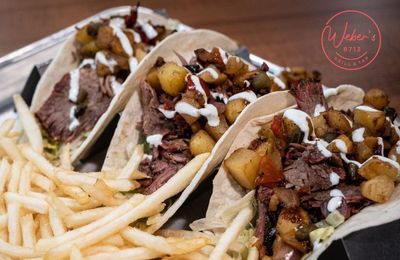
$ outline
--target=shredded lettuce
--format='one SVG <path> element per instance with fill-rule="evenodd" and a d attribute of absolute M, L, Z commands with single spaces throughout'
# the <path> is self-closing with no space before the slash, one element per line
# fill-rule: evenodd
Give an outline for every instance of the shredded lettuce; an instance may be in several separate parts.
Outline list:
<path fill-rule="evenodd" d="M 328 226 L 330 227 L 319 228 L 311 232 L 310 231 L 309 237 L 310 235 L 310 240 L 312 243 L 314 247 L 314 250 L 318 248 L 320 246 L 320 242 L 325 240 L 329 237 L 331 236 L 334 231 L 334 229 L 332 226 Z"/>
<path fill-rule="evenodd" d="M 251 190 L 253 191 L 248 192 L 244 197 L 234 203 L 223 210 L 220 216 L 221 220 L 227 225 L 231 222 L 236 215 L 243 209 L 250 205 L 253 205 L 254 198 L 255 194 L 255 190 Z"/>
<path fill-rule="evenodd" d="M 330 225 L 335 228 L 341 224 L 345 221 L 345 217 L 338 211 L 336 210 L 332 212 L 326 217 L 326 222 Z"/>
<path fill-rule="evenodd" d="M 51 161 L 54 161 L 58 159 L 60 155 L 60 153 L 61 143 L 57 142 L 58 141 L 51 140 L 48 138 L 44 138 L 44 153 L 45 157 Z"/>

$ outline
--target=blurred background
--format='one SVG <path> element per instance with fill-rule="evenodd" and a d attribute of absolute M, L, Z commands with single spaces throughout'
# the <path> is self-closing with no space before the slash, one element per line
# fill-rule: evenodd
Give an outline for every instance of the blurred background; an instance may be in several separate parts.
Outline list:
<path fill-rule="evenodd" d="M 321 72 L 324 85 L 333 86 L 344 83 L 354 84 L 366 89 L 376 87 L 384 89 L 390 96 L 392 103 L 396 108 L 400 110 L 400 44 L 400 17 L 400 0 L 361 0 L 331 1 L 313 0 L 303 1 L 297 0 L 293 1 L 271 0 L 266 1 L 242 0 L 203 0 L 199 1 L 181 0 L 147 0 L 141 1 L 141 5 L 155 9 L 165 9 L 170 16 L 196 28 L 207 28 L 216 30 L 226 34 L 248 47 L 251 52 L 280 65 L 287 66 L 302 66 L 310 70 L 315 69 Z M 136 1 L 106 0 L 0 0 L 0 56 L 38 40 L 107 8 L 123 5 L 135 5 Z M 338 12 L 348 9 L 355 9 L 365 12 L 373 18 L 380 28 L 382 35 L 382 47 L 380 53 L 372 64 L 362 70 L 354 71 L 347 71 L 337 68 L 330 63 L 323 53 L 320 42 L 321 33 L 327 20 Z"/>

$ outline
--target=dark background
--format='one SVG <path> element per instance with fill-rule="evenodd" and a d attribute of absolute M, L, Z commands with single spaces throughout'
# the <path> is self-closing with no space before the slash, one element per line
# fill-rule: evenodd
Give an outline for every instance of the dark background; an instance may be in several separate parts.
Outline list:
<path fill-rule="evenodd" d="M 144 6 L 156 9 L 164 8 L 170 16 L 196 28 L 207 28 L 217 30 L 230 36 L 246 46 L 254 53 L 280 65 L 291 66 L 296 65 L 318 70 L 322 73 L 324 85 L 333 86 L 344 83 L 350 83 L 366 89 L 376 87 L 381 88 L 389 94 L 393 105 L 400 110 L 400 17 L 400 0 L 347 0 L 343 1 L 331 0 L 297 0 L 293 1 L 273 0 L 264 1 L 200 0 L 195 1 L 183 0 L 148 0 L 140 2 Z M 135 4 L 135 1 L 105 0 L 0 0 L 0 56 L 44 37 L 107 8 L 123 5 Z M 336 13 L 346 9 L 356 9 L 367 13 L 373 18 L 381 29 L 382 37 L 382 47 L 378 56 L 370 66 L 358 71 L 344 71 L 333 66 L 323 54 L 320 43 L 320 36 L 326 21 Z"/>

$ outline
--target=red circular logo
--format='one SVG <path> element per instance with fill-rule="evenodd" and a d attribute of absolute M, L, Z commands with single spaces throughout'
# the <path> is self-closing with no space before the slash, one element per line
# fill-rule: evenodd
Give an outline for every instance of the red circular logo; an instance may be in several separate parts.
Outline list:
<path fill-rule="evenodd" d="M 346 70 L 358 70 L 364 68 L 373 62 L 380 50 L 381 46 L 381 33 L 379 28 L 375 21 L 368 15 L 363 12 L 356 10 L 346 10 L 336 14 L 327 21 L 321 35 L 321 43 L 324 54 L 332 64 L 339 68 Z"/>

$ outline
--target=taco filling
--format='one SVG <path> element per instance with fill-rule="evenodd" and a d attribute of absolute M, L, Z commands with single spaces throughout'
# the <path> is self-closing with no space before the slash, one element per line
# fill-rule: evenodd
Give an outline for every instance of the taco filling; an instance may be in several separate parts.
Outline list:
<path fill-rule="evenodd" d="M 142 123 L 137 127 L 142 131 L 145 147 L 148 147 L 146 159 L 141 162 L 139 169 L 150 178 L 140 182 L 145 194 L 153 193 L 195 156 L 202 153 L 210 152 L 216 143 L 234 122 L 238 116 L 248 104 L 257 100 L 257 98 L 272 91 L 280 90 L 286 88 L 280 80 L 275 81 L 266 74 L 267 66 L 258 69 L 247 63 L 237 56 L 231 55 L 219 48 L 214 48 L 210 51 L 199 49 L 195 50 L 195 57 L 189 63 L 181 58 L 183 65 L 165 61 L 159 57 L 156 63 L 149 71 L 144 81 L 140 84 L 140 94 L 143 111 Z"/>
<path fill-rule="evenodd" d="M 270 256 L 274 259 L 299 259 L 305 254 L 320 246 L 320 243 L 331 235 L 336 227 L 368 205 L 375 203 L 383 203 L 389 200 L 398 180 L 400 156 L 399 141 L 400 130 L 392 124 L 397 112 L 389 106 L 389 98 L 380 90 L 369 90 L 364 97 L 364 104 L 355 107 L 353 111 L 341 111 L 329 108 L 324 96 L 321 84 L 307 81 L 299 84 L 292 89 L 299 109 L 288 109 L 282 114 L 275 116 L 272 122 L 262 126 L 258 133 L 258 137 L 252 141 L 248 147 L 235 150 L 224 162 L 226 168 L 234 179 L 244 188 L 248 190 L 256 189 L 257 217 L 255 224 L 255 234 L 260 257 Z"/>
<path fill-rule="evenodd" d="M 79 66 L 63 76 L 55 86 L 49 97 L 35 114 L 48 138 L 54 143 L 69 143 L 91 131 L 99 119 L 106 111 L 113 97 L 118 95 L 123 89 L 123 84 L 131 72 L 135 71 L 138 64 L 151 49 L 160 41 L 172 32 L 163 26 L 153 24 L 138 19 L 137 7 L 131 9 L 130 15 L 114 17 L 90 23 L 77 31 L 75 35 L 74 44 L 76 51 L 73 55 L 79 60 Z"/>

